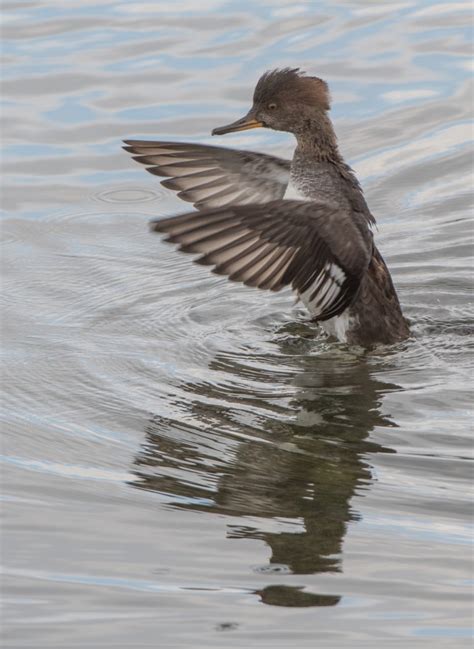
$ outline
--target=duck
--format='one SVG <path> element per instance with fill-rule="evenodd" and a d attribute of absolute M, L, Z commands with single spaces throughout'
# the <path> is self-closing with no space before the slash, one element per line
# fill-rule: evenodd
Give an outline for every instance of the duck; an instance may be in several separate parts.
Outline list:
<path fill-rule="evenodd" d="M 256 84 L 251 108 L 245 116 L 227 125 L 214 128 L 212 135 L 219 136 L 257 128 L 266 128 L 290 133 L 297 139 L 292 161 L 264 153 L 184 142 L 124 140 L 125 149 L 152 174 L 166 178 L 160 183 L 194 206 L 195 211 L 151 221 L 151 231 L 166 235 L 166 241 L 178 245 L 180 251 L 196 255 L 194 262 L 212 267 L 213 272 L 251 287 L 275 291 L 291 287 L 308 311 L 312 320 L 317 322 L 331 339 L 366 348 L 397 343 L 410 337 L 409 324 L 403 314 L 389 270 L 374 241 L 375 218 L 369 209 L 357 177 L 340 152 L 334 128 L 329 116 L 331 103 L 328 85 L 322 78 L 308 75 L 297 67 L 265 71 Z"/>

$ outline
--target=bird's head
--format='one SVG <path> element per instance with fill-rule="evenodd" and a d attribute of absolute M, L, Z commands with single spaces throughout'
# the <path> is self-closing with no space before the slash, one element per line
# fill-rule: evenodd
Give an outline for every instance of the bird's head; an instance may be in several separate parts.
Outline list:
<path fill-rule="evenodd" d="M 327 83 L 318 77 L 308 76 L 296 69 L 285 68 L 266 72 L 260 78 L 255 88 L 252 107 L 246 116 L 228 125 L 216 128 L 212 132 L 213 136 L 260 127 L 270 128 L 276 130 L 297 133 L 305 128 L 307 122 L 330 109 L 330 98 Z"/>

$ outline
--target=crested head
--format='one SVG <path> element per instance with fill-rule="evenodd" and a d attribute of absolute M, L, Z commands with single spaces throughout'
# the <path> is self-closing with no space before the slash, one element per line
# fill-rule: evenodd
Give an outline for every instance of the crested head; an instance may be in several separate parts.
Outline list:
<path fill-rule="evenodd" d="M 230 124 L 214 129 L 213 134 L 217 135 L 261 127 L 293 133 L 297 139 L 299 146 L 309 146 L 319 150 L 322 157 L 337 157 L 337 147 L 336 138 L 328 114 L 330 107 L 330 99 L 328 85 L 324 80 L 314 76 L 308 76 L 297 68 L 284 68 L 265 72 L 260 78 L 255 88 L 252 107 L 246 116 Z"/>
<path fill-rule="evenodd" d="M 327 82 L 315 76 L 308 76 L 297 68 L 283 68 L 265 72 L 259 79 L 255 88 L 253 100 L 255 106 L 267 106 L 273 102 L 280 102 L 304 105 L 322 109 L 326 111 L 330 109 L 330 97 Z"/>

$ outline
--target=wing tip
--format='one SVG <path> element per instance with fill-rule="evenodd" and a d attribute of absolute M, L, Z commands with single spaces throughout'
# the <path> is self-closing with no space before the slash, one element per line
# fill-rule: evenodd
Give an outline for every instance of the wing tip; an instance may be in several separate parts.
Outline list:
<path fill-rule="evenodd" d="M 162 172 L 159 167 L 155 166 L 156 167 L 148 167 L 147 166 L 146 171 L 153 175 L 161 177 L 167 177 L 170 175 L 167 173 Z M 143 164 L 148 164 L 140 160 L 136 161 L 139 162 Z"/>
<path fill-rule="evenodd" d="M 153 220 L 148 223 L 149 231 L 152 232 L 158 232 L 160 233 L 165 231 L 162 224 L 160 228 L 160 223 L 162 223 L 162 220 L 156 219 Z"/>

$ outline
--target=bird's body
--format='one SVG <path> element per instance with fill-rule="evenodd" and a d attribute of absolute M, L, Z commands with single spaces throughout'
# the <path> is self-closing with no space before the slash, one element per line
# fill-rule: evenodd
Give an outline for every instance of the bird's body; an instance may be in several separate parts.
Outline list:
<path fill-rule="evenodd" d="M 327 333 L 344 342 L 370 347 L 376 344 L 389 344 L 405 339 L 409 334 L 389 272 L 373 241 L 371 226 L 375 223 L 356 177 L 340 155 L 332 125 L 326 113 L 329 108 L 327 86 L 318 78 L 301 76 L 295 69 L 266 73 L 257 84 L 253 107 L 248 116 L 229 126 L 214 130 L 216 134 L 260 126 L 267 126 L 295 133 L 298 144 L 291 163 L 265 154 L 183 143 L 127 141 L 127 149 L 154 174 L 170 177 L 161 184 L 178 192 L 182 199 L 193 202 L 199 211 L 153 222 L 153 230 L 168 233 L 167 240 L 178 243 L 182 251 L 201 253 L 198 262 L 215 266 L 213 271 L 251 286 L 276 290 L 290 284 L 313 318 L 319 321 Z M 296 116 L 285 108 L 285 102 L 300 109 Z M 271 115 L 279 107 L 278 118 Z"/>
<path fill-rule="evenodd" d="M 368 347 L 374 344 L 381 343 L 389 344 L 406 338 L 409 333 L 408 325 L 402 314 L 399 302 L 388 270 L 382 257 L 373 243 L 370 262 L 366 272 L 362 278 L 358 293 L 353 302 L 339 315 L 321 322 L 321 326 L 328 334 L 341 341 Z M 296 148 L 291 167 L 290 178 L 284 198 L 311 201 L 323 199 L 329 203 L 351 210 L 354 216 L 365 218 L 369 224 L 375 223 L 365 200 L 360 186 L 352 171 L 339 156 L 332 160 L 321 160 L 315 161 L 310 152 L 307 157 Z M 307 293 L 299 296 L 312 316 L 313 308 Z"/>

